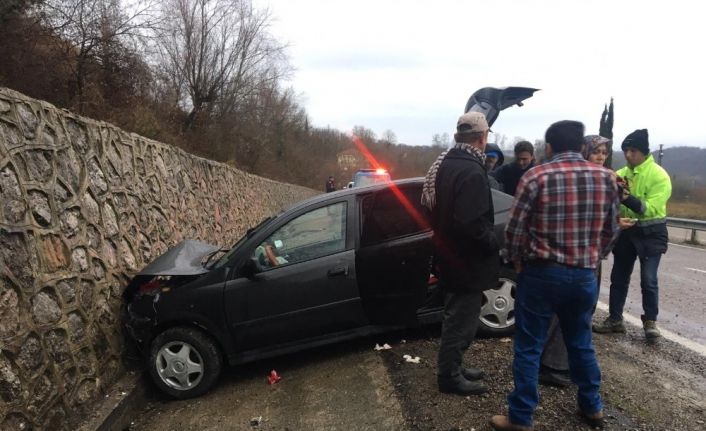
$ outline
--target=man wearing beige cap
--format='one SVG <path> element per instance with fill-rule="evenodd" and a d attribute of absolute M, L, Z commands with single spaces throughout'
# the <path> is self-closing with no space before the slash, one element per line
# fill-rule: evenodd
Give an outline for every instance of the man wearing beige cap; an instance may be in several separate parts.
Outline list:
<path fill-rule="evenodd" d="M 495 286 L 498 279 L 500 263 L 497 240 L 494 231 L 494 213 L 491 193 L 484 161 L 489 129 L 485 116 L 477 112 L 468 112 L 458 119 L 454 147 L 441 154 L 430 168 L 426 176 L 421 203 L 431 211 L 431 221 L 434 232 L 435 255 L 440 283 L 444 293 L 444 316 L 438 360 L 438 385 L 441 392 L 465 395 L 485 393 L 489 388 L 481 381 L 483 373 L 480 369 L 462 367 L 463 355 L 473 339 L 478 325 L 482 299 L 482 292 Z"/>

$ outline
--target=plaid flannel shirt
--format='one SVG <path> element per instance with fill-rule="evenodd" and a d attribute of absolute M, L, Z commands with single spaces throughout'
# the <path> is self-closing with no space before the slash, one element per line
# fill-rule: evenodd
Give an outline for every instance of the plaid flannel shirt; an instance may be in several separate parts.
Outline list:
<path fill-rule="evenodd" d="M 619 234 L 618 218 L 620 201 L 615 175 L 612 171 L 587 161 L 578 152 L 561 152 L 546 163 L 533 168 L 520 179 L 505 233 L 508 260 L 546 259 L 570 266 L 585 268 L 595 268 L 600 260 L 609 253 Z"/>

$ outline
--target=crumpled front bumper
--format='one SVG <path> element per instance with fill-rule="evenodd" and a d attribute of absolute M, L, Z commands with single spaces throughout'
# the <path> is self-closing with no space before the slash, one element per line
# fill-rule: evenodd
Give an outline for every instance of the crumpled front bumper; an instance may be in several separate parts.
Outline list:
<path fill-rule="evenodd" d="M 129 304 L 127 308 L 127 320 L 125 324 L 126 330 L 128 334 L 135 342 L 140 350 L 146 350 L 152 337 L 152 330 L 155 326 L 155 322 L 154 318 L 141 315 L 135 312 L 133 308 L 133 304 Z"/>

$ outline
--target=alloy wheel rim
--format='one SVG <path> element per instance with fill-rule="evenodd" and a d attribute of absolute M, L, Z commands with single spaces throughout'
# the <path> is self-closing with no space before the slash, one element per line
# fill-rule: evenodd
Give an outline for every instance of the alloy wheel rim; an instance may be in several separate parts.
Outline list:
<path fill-rule="evenodd" d="M 158 351 L 155 361 L 155 367 L 160 378 L 165 384 L 171 388 L 182 391 L 192 389 L 200 383 L 203 377 L 204 371 L 204 365 L 202 357 L 198 351 L 190 344 L 182 341 L 173 341 L 166 344 Z"/>
<path fill-rule="evenodd" d="M 480 318 L 481 322 L 486 326 L 495 329 L 505 329 L 515 325 L 514 308 L 516 283 L 510 279 L 500 278 L 496 288 L 487 290 L 483 292 L 484 298 L 484 302 L 481 309 Z"/>

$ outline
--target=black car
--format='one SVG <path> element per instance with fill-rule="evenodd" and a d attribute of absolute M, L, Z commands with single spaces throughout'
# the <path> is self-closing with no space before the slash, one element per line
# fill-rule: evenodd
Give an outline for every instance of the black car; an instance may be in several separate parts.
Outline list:
<path fill-rule="evenodd" d="M 224 361 L 232 365 L 361 336 L 441 320 L 441 301 L 430 273 L 432 252 L 431 231 L 420 201 L 423 179 L 417 178 L 323 194 L 300 203 L 275 217 L 267 219 L 251 230 L 217 260 L 212 257 L 219 248 L 194 241 L 181 243 L 151 263 L 132 280 L 125 293 L 128 301 L 128 331 L 146 353 L 150 376 L 160 389 L 177 399 L 201 395 L 215 383 Z M 506 334 L 513 328 L 514 273 L 505 267 L 496 290 L 486 291 L 480 327 L 487 333 Z M 501 238 L 511 201 L 510 196 L 494 191 L 497 235 Z"/>

